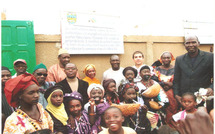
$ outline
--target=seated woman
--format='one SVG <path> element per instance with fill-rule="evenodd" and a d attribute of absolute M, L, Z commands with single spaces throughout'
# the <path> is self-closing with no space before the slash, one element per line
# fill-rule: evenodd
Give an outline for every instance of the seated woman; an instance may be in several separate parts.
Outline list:
<path fill-rule="evenodd" d="M 89 85 L 93 83 L 97 84 L 101 84 L 101 83 L 96 77 L 95 79 L 96 71 L 95 65 L 91 64 L 87 64 L 84 70 L 85 71 L 83 71 L 86 76 L 83 80 L 87 82 L 88 82 Z"/>
<path fill-rule="evenodd" d="M 50 129 L 53 133 L 53 122 L 51 116 L 44 109 L 42 105 L 38 103 L 39 95 L 39 90 L 38 83 L 35 77 L 29 73 L 25 73 L 7 81 L 5 85 L 5 94 L 9 105 L 13 107 L 18 107 L 18 109 L 11 114 L 7 119 L 5 123 L 4 133 L 12 133 L 16 134 L 21 133 L 30 133 L 38 130 L 45 129 Z"/>
<path fill-rule="evenodd" d="M 166 51 L 162 53 L 160 58 L 159 60 L 162 64 L 162 65 L 155 68 L 155 74 L 157 77 L 158 78 L 157 81 L 162 87 L 164 90 L 169 100 L 169 105 L 166 109 L 166 123 L 170 125 L 170 120 L 171 122 L 172 115 L 176 114 L 178 110 L 178 104 L 175 98 L 174 99 L 174 95 L 172 87 L 173 83 L 174 67 L 175 66 L 171 65 L 171 61 L 173 61 L 175 60 L 172 54 L 172 53 Z"/>
<path fill-rule="evenodd" d="M 68 117 L 66 112 L 65 109 L 63 102 L 63 91 L 62 89 L 63 87 L 59 85 L 55 85 L 55 86 L 48 88 L 45 93 L 44 96 L 48 103 L 48 105 L 46 107 L 47 112 L 50 114 L 54 122 L 54 132 L 58 134 L 58 133 L 65 134 L 67 133 L 67 123 Z"/>

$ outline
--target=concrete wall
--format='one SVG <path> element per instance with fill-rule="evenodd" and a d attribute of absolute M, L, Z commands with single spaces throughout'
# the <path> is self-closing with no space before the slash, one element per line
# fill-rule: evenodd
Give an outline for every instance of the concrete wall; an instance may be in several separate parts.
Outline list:
<path fill-rule="evenodd" d="M 145 57 L 145 61 L 144 59 L 145 64 L 150 65 L 159 58 L 163 51 L 169 51 L 173 53 L 174 57 L 176 57 L 182 54 L 186 53 L 183 43 L 184 38 L 182 37 L 152 36 L 124 36 L 124 49 L 125 53 L 120 55 L 121 65 L 123 67 L 129 66 L 133 66 L 134 64 L 132 59 L 132 55 L 134 51 L 138 50 L 143 52 Z M 58 63 L 57 54 L 58 56 L 58 51 L 61 46 L 61 36 L 59 35 L 35 35 L 36 49 L 36 60 L 37 64 L 42 63 L 44 63 L 47 67 L 48 68 L 52 65 Z M 107 69 L 111 67 L 110 64 L 109 59 L 111 55 L 107 54 L 103 55 L 72 55 L 71 60 L 71 62 L 76 64 L 79 70 L 79 73 L 82 79 L 84 77 L 83 70 L 85 65 L 88 64 L 93 64 L 96 66 L 97 72 L 96 77 L 101 80 L 102 78 L 103 72 Z M 209 44 L 207 45 L 200 45 L 199 49 L 209 52 L 211 47 L 213 47 L 214 46 Z M 174 65 L 174 61 L 172 64 Z"/>

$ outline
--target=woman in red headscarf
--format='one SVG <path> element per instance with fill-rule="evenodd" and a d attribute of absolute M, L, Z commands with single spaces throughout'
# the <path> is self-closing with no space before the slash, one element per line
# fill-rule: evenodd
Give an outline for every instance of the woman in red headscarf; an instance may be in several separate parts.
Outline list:
<path fill-rule="evenodd" d="M 29 133 L 44 129 L 45 130 L 54 132 L 53 131 L 53 122 L 49 114 L 44 110 L 42 105 L 38 103 L 39 95 L 39 90 L 38 83 L 36 79 L 32 74 L 26 73 L 25 73 L 7 81 L 5 85 L 5 94 L 8 102 L 10 106 L 19 108 L 11 114 L 7 119 L 5 123 L 4 133 Z"/>
<path fill-rule="evenodd" d="M 178 105 L 173 93 L 172 87 L 173 83 L 174 67 L 175 66 L 171 65 L 171 61 L 174 61 L 175 59 L 172 54 L 172 53 L 167 51 L 162 53 L 159 60 L 162 64 L 162 65 L 155 68 L 155 73 L 158 78 L 158 81 L 159 83 L 163 88 L 164 89 L 167 96 L 169 100 L 169 105 L 166 109 L 166 123 L 169 124 L 170 124 L 170 120 L 173 114 L 177 113 Z"/>

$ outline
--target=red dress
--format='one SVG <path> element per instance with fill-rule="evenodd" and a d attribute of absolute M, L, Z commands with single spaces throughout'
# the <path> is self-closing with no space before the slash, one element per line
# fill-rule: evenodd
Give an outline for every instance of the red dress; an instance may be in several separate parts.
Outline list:
<path fill-rule="evenodd" d="M 174 96 L 173 89 L 168 89 L 170 90 L 165 90 L 165 92 L 169 100 L 169 105 L 166 109 L 166 122 L 169 126 L 170 125 L 170 121 L 172 117 L 172 115 L 176 114 L 178 112 L 177 108 L 178 110 L 178 105 L 177 101 Z M 159 67 L 157 67 L 156 70 L 156 76 L 157 76 L 159 81 L 162 82 L 162 81 L 169 82 L 173 82 L 174 72 L 174 68 L 172 68 L 168 70 L 162 69 Z"/>

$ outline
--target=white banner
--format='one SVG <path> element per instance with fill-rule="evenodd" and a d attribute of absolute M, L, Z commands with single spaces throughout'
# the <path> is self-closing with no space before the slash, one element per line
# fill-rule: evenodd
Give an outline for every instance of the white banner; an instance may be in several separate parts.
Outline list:
<path fill-rule="evenodd" d="M 116 16 L 100 15 L 93 13 L 85 13 L 69 12 L 63 11 L 62 14 L 61 28 L 62 32 L 61 34 L 62 38 L 62 48 L 63 48 L 67 49 L 70 54 L 124 54 L 123 36 L 120 31 L 120 18 Z"/>

